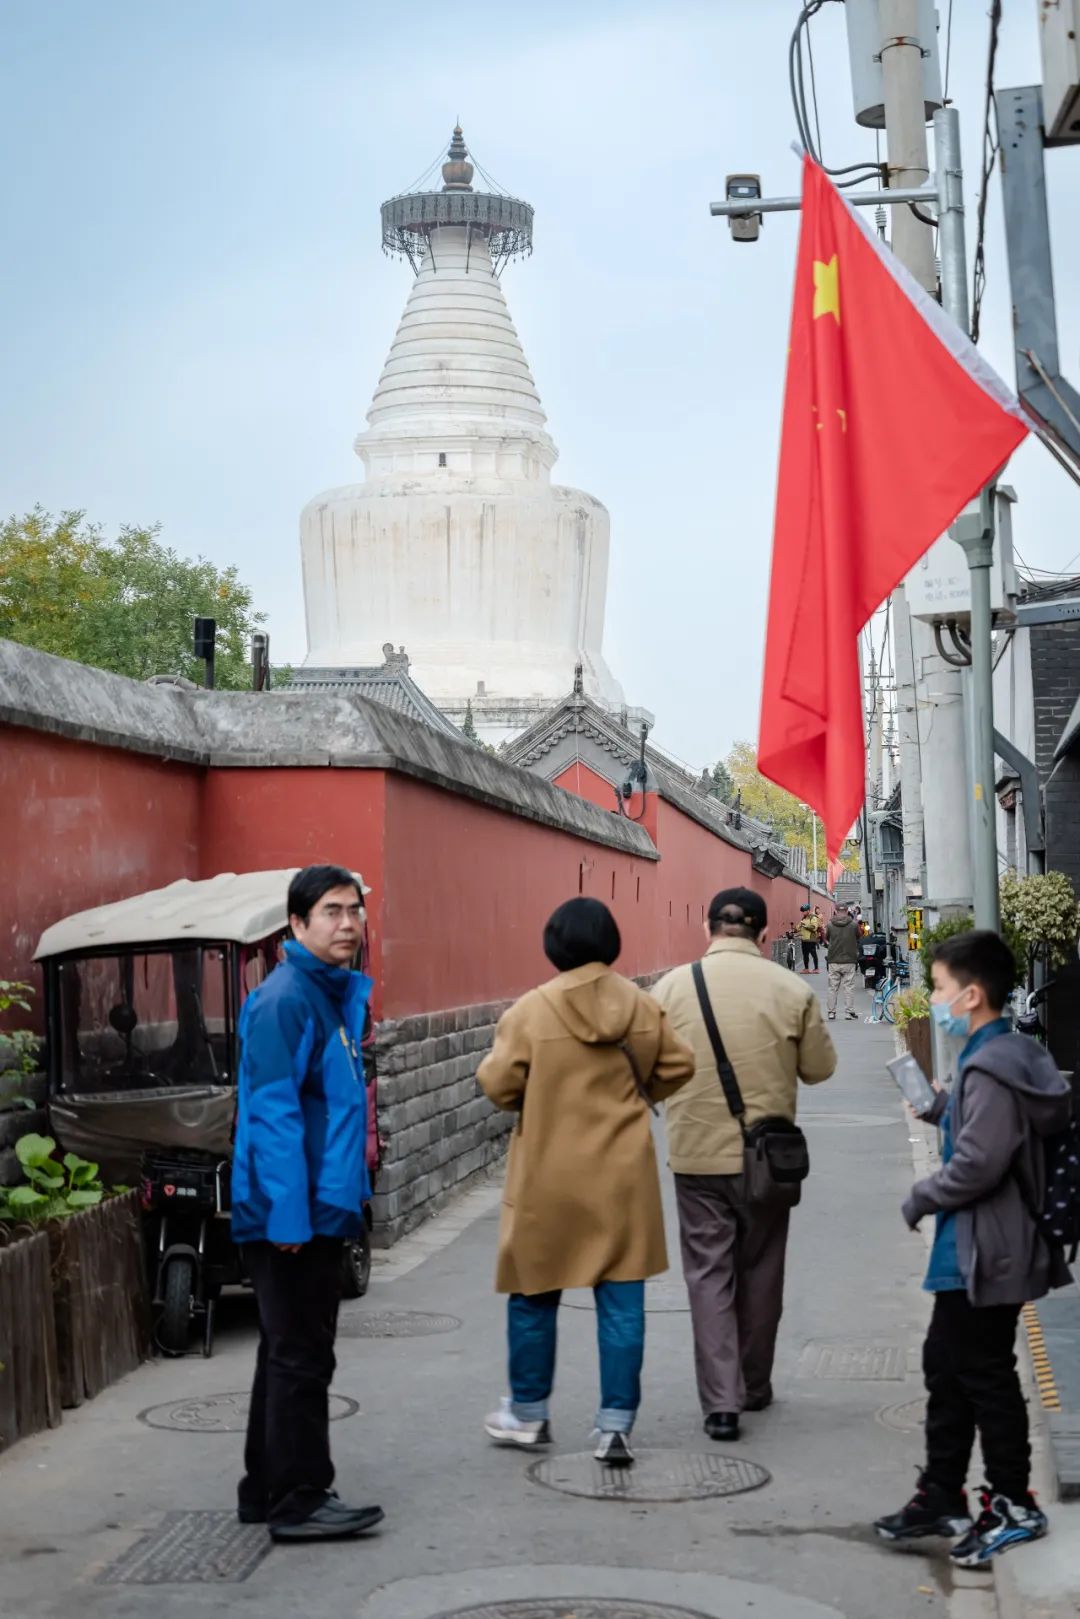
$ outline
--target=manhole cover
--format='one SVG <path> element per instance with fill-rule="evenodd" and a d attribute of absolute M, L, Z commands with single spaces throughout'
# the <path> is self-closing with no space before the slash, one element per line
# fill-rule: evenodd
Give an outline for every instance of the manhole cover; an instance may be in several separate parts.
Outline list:
<path fill-rule="evenodd" d="M 877 1420 L 883 1425 L 891 1429 L 902 1432 L 920 1431 L 924 1426 L 926 1417 L 927 1401 L 925 1397 L 921 1397 L 886 1407 L 876 1413 Z"/>
<path fill-rule="evenodd" d="M 627 1599 L 605 1599 L 574 1597 L 563 1597 L 538 1600 L 512 1601 L 466 1608 L 436 1615 L 434 1619 L 709 1619 L 699 1612 L 665 1604 L 643 1603 Z"/>
<path fill-rule="evenodd" d="M 803 1351 L 800 1366 L 801 1375 L 828 1380 L 903 1381 L 907 1374 L 907 1349 L 895 1344 L 842 1343 L 809 1343 Z"/>
<path fill-rule="evenodd" d="M 681 1280 L 664 1279 L 645 1283 L 645 1308 L 647 1313 L 688 1313 L 690 1308 L 685 1283 Z M 568 1309 L 595 1311 L 595 1301 L 590 1290 L 575 1290 L 572 1294 L 564 1295 L 563 1302 Z"/>
<path fill-rule="evenodd" d="M 598 1463 L 590 1453 L 558 1455 L 540 1460 L 528 1469 L 528 1476 L 536 1483 L 571 1495 L 596 1499 L 629 1500 L 659 1503 L 727 1496 L 751 1491 L 767 1483 L 771 1475 L 764 1467 L 738 1457 L 658 1449 L 638 1452 L 635 1466 L 615 1469 Z"/>
<path fill-rule="evenodd" d="M 337 1333 L 341 1337 L 376 1338 L 401 1338 L 435 1335 L 453 1332 L 462 1326 L 462 1321 L 454 1316 L 422 1312 L 383 1310 L 339 1315 Z"/>
<path fill-rule="evenodd" d="M 233 1512 L 197 1511 L 169 1512 L 159 1528 L 145 1535 L 98 1574 L 95 1583 L 146 1585 L 181 1583 L 236 1583 L 248 1578 L 266 1554 L 272 1544 L 264 1526 L 239 1524 Z"/>
<path fill-rule="evenodd" d="M 152 1407 L 138 1413 L 138 1419 L 149 1426 L 165 1430 L 196 1433 L 234 1433 L 246 1431 L 251 1393 L 245 1391 L 205 1395 Z M 329 1397 L 329 1420 L 341 1420 L 355 1415 L 360 1410 L 357 1401 L 333 1393 Z"/>

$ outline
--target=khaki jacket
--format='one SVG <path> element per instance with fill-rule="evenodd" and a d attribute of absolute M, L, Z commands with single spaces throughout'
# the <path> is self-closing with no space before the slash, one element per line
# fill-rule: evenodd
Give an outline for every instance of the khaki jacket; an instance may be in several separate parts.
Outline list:
<path fill-rule="evenodd" d="M 819 942 L 820 928 L 819 920 L 811 914 L 802 916 L 798 925 L 798 930 L 800 939 L 807 942 Z"/>
<path fill-rule="evenodd" d="M 648 1106 L 636 1089 L 629 1060 L 618 1042 L 629 1044 L 652 1099 L 662 1100 L 687 1083 L 694 1071 L 691 1051 L 677 1037 L 654 998 L 598 962 L 561 975 L 522 998 L 499 1019 L 493 1050 L 481 1063 L 477 1078 L 488 1097 L 500 1108 L 521 1112 L 511 1141 L 499 1239 L 496 1291 L 531 1295 L 565 1288 L 590 1287 L 603 1280 L 641 1280 L 667 1269 L 659 1180 Z"/>
<path fill-rule="evenodd" d="M 828 1079 L 836 1067 L 836 1052 L 822 1020 L 819 1002 L 809 987 L 796 975 L 764 958 L 751 940 L 715 939 L 704 958 L 703 969 L 717 1023 L 743 1095 L 747 1126 L 768 1115 L 795 1120 L 798 1079 L 812 1085 Z M 693 1047 L 697 1074 L 666 1106 L 669 1162 L 675 1173 L 737 1175 L 743 1170 L 742 1134 L 726 1103 L 692 979 L 690 965 L 675 969 L 656 985 L 653 994 L 667 1012 L 675 1032 Z"/>

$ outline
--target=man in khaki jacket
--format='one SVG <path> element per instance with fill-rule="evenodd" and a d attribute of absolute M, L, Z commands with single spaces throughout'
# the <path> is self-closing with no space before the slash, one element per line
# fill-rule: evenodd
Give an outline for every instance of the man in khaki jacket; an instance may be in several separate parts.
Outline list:
<path fill-rule="evenodd" d="M 689 966 L 674 969 L 652 991 L 667 1013 L 673 1031 L 694 1049 L 696 1077 L 666 1103 L 669 1162 L 675 1174 L 684 1272 L 691 1305 L 698 1389 L 708 1435 L 717 1440 L 738 1439 L 740 1412 L 763 1410 L 772 1400 L 771 1376 L 782 1305 L 789 1208 L 746 1205 L 743 1188 L 743 1146 L 740 1127 L 728 1108 Z M 798 1080 L 813 1084 L 831 1077 L 837 1057 L 812 989 L 761 954 L 767 927 L 766 902 L 750 889 L 734 888 L 717 893 L 708 910 L 710 945 L 701 965 L 717 1025 L 744 1099 L 747 1127 L 769 1115 L 795 1120 Z"/>

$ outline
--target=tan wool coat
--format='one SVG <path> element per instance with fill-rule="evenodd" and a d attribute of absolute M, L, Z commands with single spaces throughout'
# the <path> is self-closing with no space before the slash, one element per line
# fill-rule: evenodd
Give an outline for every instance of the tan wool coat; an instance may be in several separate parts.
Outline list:
<path fill-rule="evenodd" d="M 763 957 L 755 942 L 723 937 L 712 942 L 702 964 L 714 1015 L 744 1100 L 748 1127 L 767 1115 L 795 1121 L 799 1080 L 812 1085 L 829 1079 L 836 1066 L 836 1052 L 824 1024 L 817 996 L 799 976 Z M 694 1048 L 696 1077 L 666 1105 L 666 1122 L 670 1165 L 674 1173 L 692 1175 L 738 1175 L 744 1170 L 741 1132 L 726 1103 L 689 966 L 679 967 L 663 978 L 652 992 L 668 1014 L 675 1032 Z"/>
<path fill-rule="evenodd" d="M 629 1060 L 618 1042 L 629 1044 L 651 1099 L 660 1101 L 676 1092 L 693 1074 L 693 1059 L 652 997 L 599 962 L 563 974 L 521 998 L 499 1020 L 493 1049 L 480 1065 L 477 1080 L 496 1106 L 521 1113 L 511 1141 L 503 1204 L 495 1291 L 531 1295 L 560 1289 L 591 1286 L 603 1280 L 641 1280 L 665 1270 L 668 1264 L 649 1108 L 637 1091 Z"/>

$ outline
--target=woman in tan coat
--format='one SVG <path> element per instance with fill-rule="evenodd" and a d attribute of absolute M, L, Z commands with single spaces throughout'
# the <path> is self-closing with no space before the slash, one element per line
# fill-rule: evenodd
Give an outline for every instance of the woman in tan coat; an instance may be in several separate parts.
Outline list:
<path fill-rule="evenodd" d="M 597 1310 L 601 1389 L 596 1458 L 616 1466 L 633 1462 L 628 1440 L 640 1401 L 640 1376 L 644 1347 L 644 1279 L 667 1269 L 659 1180 L 650 1124 L 651 1104 L 672 1094 L 694 1075 L 693 1053 L 672 1032 L 665 1013 L 651 997 L 611 969 L 622 944 L 609 909 L 594 899 L 574 898 L 557 909 L 545 928 L 543 949 L 559 975 L 519 1000 L 499 1021 L 493 1050 L 479 1066 L 478 1081 L 494 1104 L 520 1114 L 511 1142 L 499 1244 L 496 1289 L 508 1295 L 509 1395 L 486 1421 L 486 1432 L 498 1443 L 530 1447 L 550 1443 L 549 1403 L 554 1377 L 557 1312 L 563 1288 L 592 1287 Z"/>

